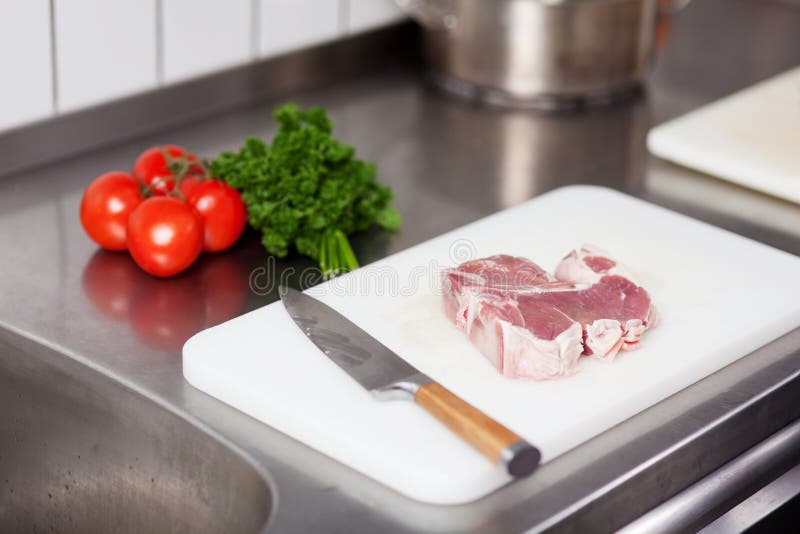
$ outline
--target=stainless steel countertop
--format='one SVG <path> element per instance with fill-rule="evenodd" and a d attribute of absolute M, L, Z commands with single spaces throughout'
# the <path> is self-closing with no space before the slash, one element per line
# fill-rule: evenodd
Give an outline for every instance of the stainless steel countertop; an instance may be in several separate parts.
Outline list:
<path fill-rule="evenodd" d="M 0 324 L 111 376 L 230 443 L 269 473 L 278 504 L 271 525 L 277 530 L 379 530 L 511 530 L 558 525 L 566 529 L 619 527 L 799 416 L 800 332 L 794 332 L 544 466 L 534 477 L 502 489 L 476 503 L 454 507 L 429 506 L 409 500 L 192 388 L 181 377 L 181 342 L 200 328 L 276 300 L 276 294 L 259 295 L 248 289 L 248 274 L 266 263 L 266 254 L 252 233 L 227 254 L 205 257 L 186 274 L 163 282 L 144 275 L 125 256 L 99 252 L 83 233 L 77 216 L 81 192 L 92 178 L 111 169 L 128 168 L 139 151 L 157 143 L 174 142 L 209 155 L 235 147 L 249 134 L 268 138 L 274 131 L 267 111 L 278 101 L 267 101 L 179 128 L 8 177 L 0 181 Z M 648 127 L 800 63 L 800 10 L 777 4 L 738 0 L 706 0 L 692 3 L 674 22 L 672 40 L 663 53 L 643 97 L 616 107 L 563 116 L 484 108 L 449 98 L 428 87 L 418 65 L 389 65 L 369 75 L 290 96 L 301 105 L 323 105 L 330 110 L 338 136 L 356 146 L 359 156 L 378 163 L 382 178 L 394 188 L 405 223 L 395 236 L 372 231 L 353 240 L 363 264 L 559 186 L 578 183 L 607 185 L 800 255 L 800 208 L 651 158 L 643 141 Z M 296 258 L 278 262 L 279 268 L 309 264 Z"/>

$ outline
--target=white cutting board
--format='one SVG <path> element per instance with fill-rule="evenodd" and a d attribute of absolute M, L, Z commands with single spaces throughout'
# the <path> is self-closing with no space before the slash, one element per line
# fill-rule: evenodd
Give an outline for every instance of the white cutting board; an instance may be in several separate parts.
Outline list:
<path fill-rule="evenodd" d="M 747 187 L 795 202 L 800 204 L 800 66 L 789 71 L 655 127 L 649 133 L 646 144 L 652 153 L 662 158 Z"/>
<path fill-rule="evenodd" d="M 546 462 L 800 325 L 800 258 L 603 187 L 575 186 L 559 189 L 413 247 L 308 291 L 339 310 L 418 368 L 538 446 Z M 509 481 L 504 474 L 415 405 L 405 402 L 378 402 L 317 350 L 297 328 L 279 301 L 192 336 L 183 348 L 183 374 L 192 385 L 414 499 L 441 504 L 461 503 L 479 498 Z M 630 266 L 656 303 L 663 321 L 657 329 L 644 334 L 640 351 L 627 353 L 608 365 L 583 357 L 579 374 L 545 383 L 502 378 L 441 312 L 437 271 L 458 261 L 500 253 L 528 256 L 550 270 L 565 253 L 585 242 L 596 244 Z"/>

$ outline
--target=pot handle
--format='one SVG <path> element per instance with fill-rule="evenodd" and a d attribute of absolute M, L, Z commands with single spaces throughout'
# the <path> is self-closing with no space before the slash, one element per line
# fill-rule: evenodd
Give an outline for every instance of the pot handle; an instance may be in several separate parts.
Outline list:
<path fill-rule="evenodd" d="M 447 7 L 450 2 L 439 0 L 395 0 L 395 3 L 403 10 L 425 27 L 432 30 L 439 30 L 452 31 L 458 26 L 458 19 Z"/>

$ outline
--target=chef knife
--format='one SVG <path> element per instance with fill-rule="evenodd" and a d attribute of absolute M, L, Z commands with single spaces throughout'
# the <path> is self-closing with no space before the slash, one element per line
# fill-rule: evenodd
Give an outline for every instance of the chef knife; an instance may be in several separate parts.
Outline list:
<path fill-rule="evenodd" d="M 375 395 L 378 400 L 402 399 L 414 401 L 489 459 L 502 465 L 512 477 L 526 477 L 538 466 L 541 456 L 540 451 L 512 431 L 485 414 L 415 368 L 345 317 L 320 301 L 294 289 L 280 287 L 281 299 L 288 313 L 303 332 L 318 348 L 353 379 Z"/>

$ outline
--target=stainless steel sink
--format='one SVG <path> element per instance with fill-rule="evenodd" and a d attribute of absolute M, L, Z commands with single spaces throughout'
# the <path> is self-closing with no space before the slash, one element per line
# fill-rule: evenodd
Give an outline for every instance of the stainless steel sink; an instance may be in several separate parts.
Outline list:
<path fill-rule="evenodd" d="M 272 508 L 272 495 L 265 477 L 242 456 L 207 433 L 140 394 L 74 360 L 27 339 L 2 330 L 0 334 L 0 532 L 256 532 L 264 529 Z"/>

